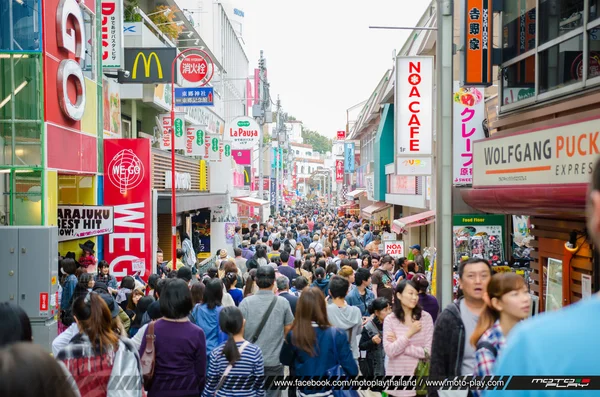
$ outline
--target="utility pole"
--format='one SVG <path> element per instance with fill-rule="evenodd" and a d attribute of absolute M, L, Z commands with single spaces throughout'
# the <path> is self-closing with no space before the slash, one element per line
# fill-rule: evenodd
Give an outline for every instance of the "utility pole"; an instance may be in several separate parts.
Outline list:
<path fill-rule="evenodd" d="M 260 51 L 259 66 L 259 102 L 261 111 L 261 115 L 258 119 L 260 127 L 259 152 L 259 162 L 258 167 L 259 181 L 259 198 L 264 200 L 264 195 L 263 180 L 264 176 L 263 163 L 263 149 L 264 129 L 266 114 L 266 107 L 265 98 L 268 94 L 267 92 L 265 70 L 266 72 L 266 60 L 263 56 L 263 50 Z"/>
<path fill-rule="evenodd" d="M 437 29 L 436 52 L 437 87 L 436 91 L 437 101 L 436 156 L 437 156 L 435 177 L 436 219 L 435 231 L 436 237 L 436 282 L 437 296 L 442 308 L 445 307 L 452 302 L 453 245 L 452 226 L 452 187 L 453 183 L 452 170 L 452 152 L 453 102 L 452 98 L 453 80 L 453 0 L 437 0 Z"/>
<path fill-rule="evenodd" d="M 275 134 L 277 146 L 276 147 L 276 160 L 275 165 L 276 183 L 275 206 L 275 212 L 277 213 L 279 209 L 280 197 L 281 190 L 280 187 L 280 181 L 283 179 L 280 179 L 280 168 L 282 171 L 282 163 L 281 138 L 281 102 L 278 96 L 276 107 L 277 105 L 277 116 Z"/>

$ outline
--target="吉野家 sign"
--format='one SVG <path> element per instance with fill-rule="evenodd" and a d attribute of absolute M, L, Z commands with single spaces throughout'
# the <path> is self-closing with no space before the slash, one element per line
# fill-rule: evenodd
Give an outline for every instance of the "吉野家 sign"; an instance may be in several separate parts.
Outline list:
<path fill-rule="evenodd" d="M 102 24 L 102 64 L 103 68 L 113 68 L 118 69 L 122 67 L 123 49 L 123 0 L 119 0 L 107 1 L 105 0 L 101 2 Z"/>
<path fill-rule="evenodd" d="M 389 255 L 395 258 L 403 257 L 404 253 L 404 243 L 402 240 L 392 241 L 388 240 L 384 240 L 383 245 L 384 255 Z"/>
<path fill-rule="evenodd" d="M 226 124 L 224 134 L 224 140 L 231 142 L 232 149 L 252 149 L 259 142 L 260 134 L 260 127 L 256 121 L 253 118 L 245 116 L 241 116 L 236 118 L 230 122 Z"/>
<path fill-rule="evenodd" d="M 454 86 L 453 121 L 453 184 L 457 186 L 472 185 L 473 159 L 473 143 L 477 140 L 483 139 L 485 135 L 482 124 L 485 117 L 485 109 L 483 97 L 483 93 L 474 87 L 459 87 L 459 82 L 455 81 Z"/>
<path fill-rule="evenodd" d="M 464 19 L 464 41 L 463 80 L 463 84 L 474 86 L 489 86 L 493 83 L 492 68 L 492 55 L 493 51 L 492 42 L 493 34 L 492 19 L 492 0 L 465 0 Z"/>
<path fill-rule="evenodd" d="M 114 224 L 113 207 L 105 206 L 81 206 L 59 205 L 57 218 L 59 227 L 58 238 L 59 242 L 109 234 L 113 232 Z"/>
<path fill-rule="evenodd" d="M 174 91 L 175 106 L 214 106 L 214 91 L 213 87 L 180 88 L 178 86 Z"/>
<path fill-rule="evenodd" d="M 432 156 L 433 114 L 433 57 L 397 57 L 396 66 L 396 82 L 395 103 L 400 105 L 396 107 L 396 124 L 398 161 L 402 161 L 401 157 L 409 157 L 416 158 Z M 419 175 L 429 175 L 424 172 Z"/>
<path fill-rule="evenodd" d="M 177 49 L 169 47 L 159 47 L 157 48 L 125 48 L 124 63 L 124 69 L 130 72 L 129 77 L 125 77 L 124 73 L 119 73 L 119 82 L 132 84 L 139 83 L 171 83 L 172 79 L 176 79 L 177 76 L 172 76 L 172 63 L 177 55 Z"/>

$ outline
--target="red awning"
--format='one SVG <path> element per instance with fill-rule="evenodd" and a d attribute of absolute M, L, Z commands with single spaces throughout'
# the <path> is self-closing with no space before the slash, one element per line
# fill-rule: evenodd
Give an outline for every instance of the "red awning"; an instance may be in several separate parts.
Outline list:
<path fill-rule="evenodd" d="M 391 205 L 384 202 L 378 201 L 373 204 L 362 209 L 362 211 L 363 217 L 371 219 L 375 213 L 382 211 L 391 207 Z"/>
<path fill-rule="evenodd" d="M 584 218 L 588 184 L 573 184 L 571 185 L 553 185 L 498 188 L 482 188 L 460 189 L 463 200 L 472 207 L 484 212 L 515 215 L 547 216 L 554 216 L 564 218 Z"/>
<path fill-rule="evenodd" d="M 257 199 L 259 198 L 247 197 L 235 197 L 232 199 L 238 203 L 253 207 L 259 207 L 264 206 L 270 204 L 270 202 L 265 200 Z"/>
<path fill-rule="evenodd" d="M 428 211 L 417 214 L 399 219 L 393 221 L 392 227 L 392 231 L 399 234 L 403 232 L 404 230 L 412 227 L 416 227 L 426 225 L 435 222 L 435 211 L 431 210 L 433 211 Z"/>

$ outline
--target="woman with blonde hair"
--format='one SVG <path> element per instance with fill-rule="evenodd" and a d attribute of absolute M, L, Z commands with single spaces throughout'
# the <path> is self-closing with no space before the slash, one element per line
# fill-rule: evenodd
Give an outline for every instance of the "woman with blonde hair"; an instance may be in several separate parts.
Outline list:
<path fill-rule="evenodd" d="M 475 356 L 476 362 L 474 375 L 479 376 L 493 375 L 496 358 L 504 346 L 506 337 L 516 324 L 530 315 L 531 300 L 524 278 L 514 273 L 498 273 L 493 276 L 487 286 L 486 306 L 479 318 L 477 325 L 470 339 L 470 343 L 476 349 Z"/>

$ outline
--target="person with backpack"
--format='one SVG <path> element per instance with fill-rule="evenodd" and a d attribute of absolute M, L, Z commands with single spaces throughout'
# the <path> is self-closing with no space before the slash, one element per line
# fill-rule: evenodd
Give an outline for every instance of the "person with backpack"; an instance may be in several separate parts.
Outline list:
<path fill-rule="evenodd" d="M 184 265 L 190 268 L 195 268 L 197 260 L 196 254 L 194 250 L 192 242 L 189 236 L 186 232 L 180 233 L 181 244 L 182 250 L 184 254 L 182 261 Z"/>
<path fill-rule="evenodd" d="M 470 339 L 470 343 L 475 349 L 475 376 L 488 376 L 494 374 L 494 366 L 498 355 L 504 346 L 506 337 L 515 325 L 529 316 L 531 305 L 531 299 L 523 277 L 514 273 L 498 273 L 492 277 L 487 287 L 487 293 L 489 298 L 486 302 L 486 306 L 479 318 L 477 326 Z"/>
<path fill-rule="evenodd" d="M 383 347 L 383 326 L 385 318 L 391 313 L 391 306 L 389 302 L 386 298 L 377 298 L 369 304 L 368 310 L 372 317 L 365 324 L 362 331 L 359 346 L 361 353 L 359 364 L 362 376 L 385 376 L 385 353 Z"/>
<path fill-rule="evenodd" d="M 348 340 L 350 344 L 354 359 L 358 361 L 359 356 L 358 339 L 362 331 L 362 323 L 363 323 L 361 311 L 358 307 L 348 305 L 346 299 L 349 289 L 349 281 L 342 277 L 336 275 L 331 278 L 329 284 L 329 291 L 332 301 L 327 307 L 327 315 L 332 325 L 346 332 Z"/>

